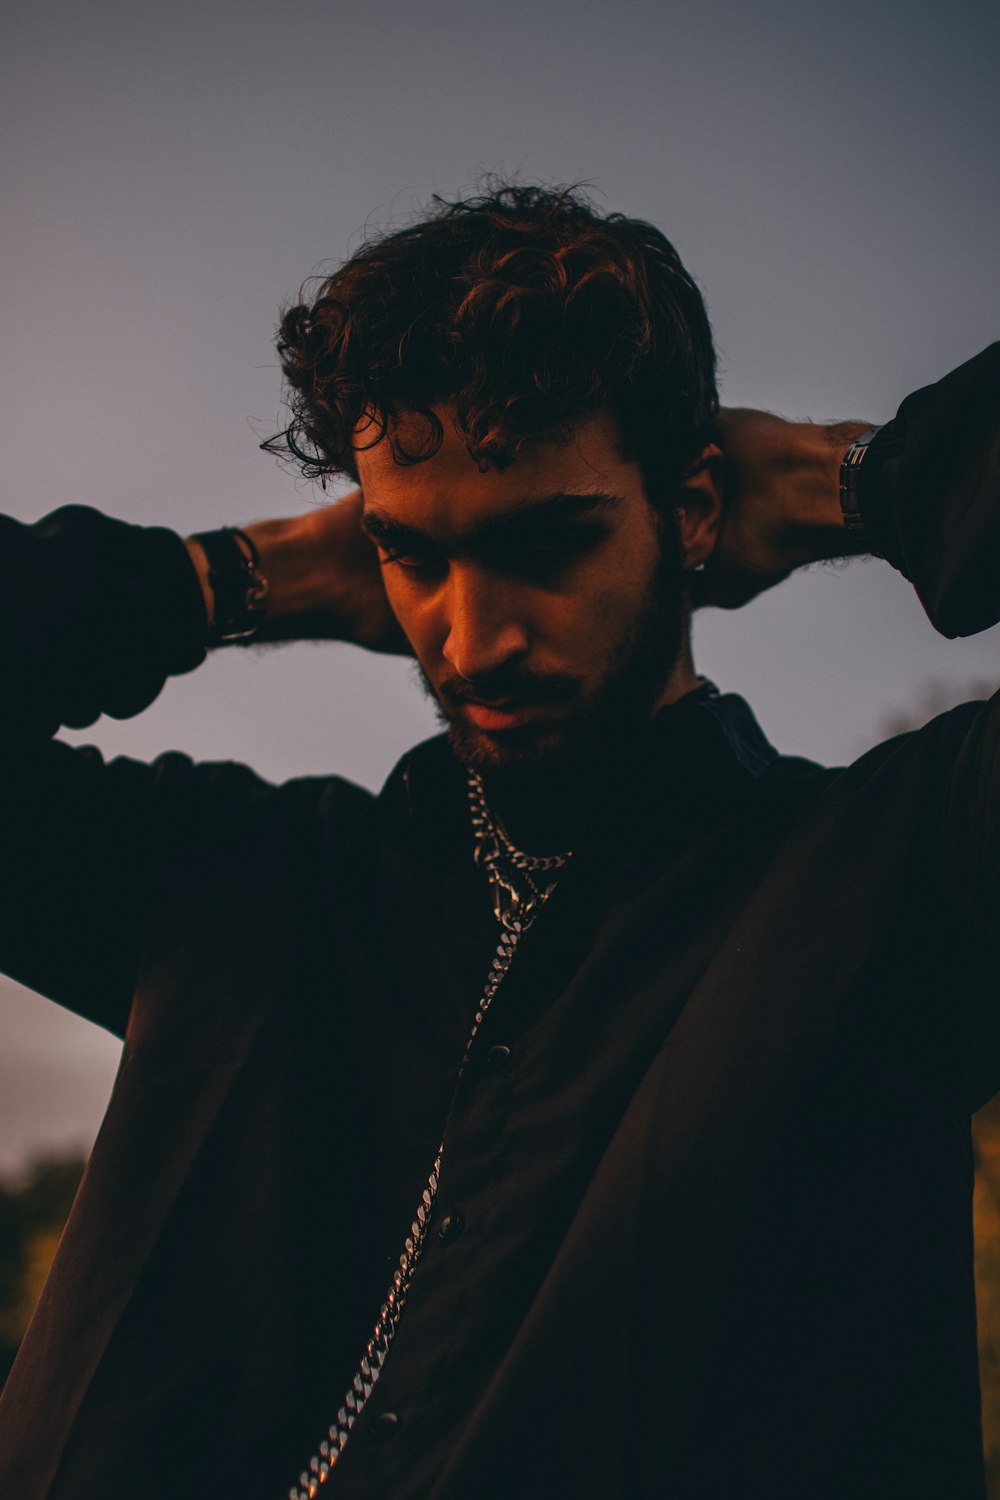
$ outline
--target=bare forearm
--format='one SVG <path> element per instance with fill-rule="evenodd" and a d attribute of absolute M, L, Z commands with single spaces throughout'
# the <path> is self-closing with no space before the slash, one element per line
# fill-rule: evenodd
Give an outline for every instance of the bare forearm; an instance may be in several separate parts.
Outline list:
<path fill-rule="evenodd" d="M 850 534 L 845 527 L 839 497 L 841 463 L 848 448 L 854 439 L 870 429 L 873 424 L 865 421 L 847 421 L 834 424 L 803 423 L 789 424 L 793 431 L 791 464 L 784 516 L 786 544 L 796 564 L 845 556 L 856 550 Z"/>
<path fill-rule="evenodd" d="M 847 555 L 856 549 L 844 525 L 839 504 L 840 462 L 852 439 L 872 426 L 860 420 L 828 424 L 786 421 L 767 412 L 746 409 L 725 409 L 720 415 L 720 441 L 725 457 L 725 512 L 718 546 L 708 568 L 703 601 L 736 608 L 806 563 Z"/>
<path fill-rule="evenodd" d="M 259 570 L 267 582 L 267 613 L 269 621 L 279 621 L 300 615 L 330 612 L 333 604 L 329 579 L 321 568 L 321 549 L 317 544 L 311 515 L 252 523 L 241 528 L 253 541 L 259 553 Z M 199 541 L 193 537 L 187 539 L 186 545 L 199 576 L 210 625 L 215 623 L 215 600 L 209 580 L 209 567 L 206 555 Z"/>
<path fill-rule="evenodd" d="M 317 507 L 297 517 L 251 523 L 242 528 L 259 552 L 258 570 L 267 583 L 264 624 L 255 638 L 263 642 L 292 639 L 343 639 L 380 651 L 406 651 L 406 643 L 387 607 L 375 550 L 358 527 L 362 496 L 356 491 L 331 504 Z M 210 624 L 214 620 L 214 602 L 205 553 L 196 539 L 190 538 L 187 545 L 201 582 Z"/>

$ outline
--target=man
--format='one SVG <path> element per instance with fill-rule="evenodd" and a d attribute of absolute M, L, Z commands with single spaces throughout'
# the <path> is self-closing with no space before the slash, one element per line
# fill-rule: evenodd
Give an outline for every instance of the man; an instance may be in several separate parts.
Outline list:
<path fill-rule="evenodd" d="M 364 248 L 281 327 L 294 418 L 282 445 L 315 474 L 348 474 L 361 491 L 320 513 L 190 540 L 72 510 L 3 533 L 7 727 L 3 961 L 9 973 L 126 1036 L 123 1068 L 55 1266 L 5 1394 L 3 1491 L 28 1500 L 131 1496 L 558 1497 L 981 1497 L 967 1116 L 1000 1082 L 995 998 L 996 710 L 971 704 L 835 773 L 775 754 L 744 705 L 696 677 L 687 640 L 693 602 L 740 603 L 805 561 L 873 548 L 907 571 L 939 628 L 965 634 L 997 620 L 998 348 L 906 403 L 871 440 L 860 423 L 830 429 L 717 410 L 710 332 L 698 292 L 662 235 L 639 222 L 599 215 L 576 195 L 520 188 L 452 206 Z M 168 673 L 197 665 L 210 642 L 329 634 L 415 655 L 449 732 L 406 756 L 376 800 L 334 777 L 269 787 L 245 769 L 164 757 L 150 768 L 43 741 L 60 724 L 140 711 Z"/>

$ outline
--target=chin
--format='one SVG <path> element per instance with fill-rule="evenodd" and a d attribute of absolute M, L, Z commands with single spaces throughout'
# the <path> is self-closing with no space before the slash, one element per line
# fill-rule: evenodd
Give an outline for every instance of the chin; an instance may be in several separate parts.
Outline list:
<path fill-rule="evenodd" d="M 543 771 L 578 758 L 580 752 L 572 734 L 562 731 L 527 728 L 491 734 L 465 722 L 448 721 L 448 737 L 453 752 L 462 765 L 485 773 L 503 769 L 531 771 Z"/>
<path fill-rule="evenodd" d="M 620 716 L 607 717 L 593 713 L 577 715 L 556 725 L 531 725 L 501 732 L 488 732 L 462 718 L 440 715 L 447 729 L 450 746 L 458 761 L 464 766 L 501 781 L 509 778 L 519 784 L 537 781 L 540 785 L 564 778 L 574 778 L 599 766 L 620 744 L 626 729 Z M 649 716 L 636 714 L 634 728 L 638 728 Z"/>

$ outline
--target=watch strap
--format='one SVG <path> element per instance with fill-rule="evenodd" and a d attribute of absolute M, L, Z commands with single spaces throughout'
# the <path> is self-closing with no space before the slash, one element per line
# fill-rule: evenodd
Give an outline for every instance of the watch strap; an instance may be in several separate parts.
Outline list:
<path fill-rule="evenodd" d="M 226 527 L 217 530 L 195 534 L 193 538 L 201 546 L 208 564 L 208 581 L 213 594 L 214 618 L 209 633 L 209 645 L 216 646 L 251 642 L 266 618 L 265 604 L 269 585 L 259 570 L 259 552 L 252 539 L 243 530 Z"/>

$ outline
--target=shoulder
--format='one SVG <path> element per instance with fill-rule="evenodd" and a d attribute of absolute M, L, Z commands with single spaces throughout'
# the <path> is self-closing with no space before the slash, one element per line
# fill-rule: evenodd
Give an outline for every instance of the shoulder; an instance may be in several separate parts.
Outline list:
<path fill-rule="evenodd" d="M 790 757 L 777 756 L 758 781 L 761 800 L 798 822 L 802 816 L 845 834 L 851 828 L 854 841 L 864 848 L 888 840 L 902 847 L 934 847 L 940 860 L 946 852 L 960 862 L 965 861 L 970 831 L 988 838 L 1000 811 L 1000 694 L 992 700 L 967 702 L 936 716 L 921 727 L 886 738 L 845 766 L 825 768 Z"/>
<path fill-rule="evenodd" d="M 933 717 L 921 726 L 895 734 L 878 743 L 847 766 L 836 769 L 831 775 L 842 790 L 849 791 L 872 780 L 887 781 L 894 777 L 933 783 L 950 779 L 976 746 L 985 749 L 996 742 L 1000 727 L 1000 694 L 993 698 L 966 702 Z"/>

